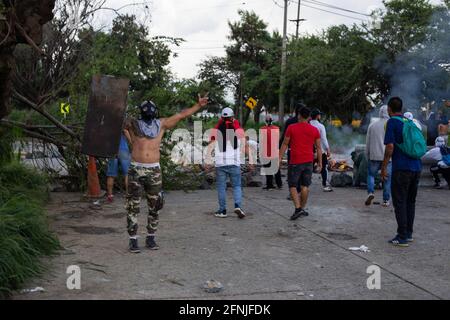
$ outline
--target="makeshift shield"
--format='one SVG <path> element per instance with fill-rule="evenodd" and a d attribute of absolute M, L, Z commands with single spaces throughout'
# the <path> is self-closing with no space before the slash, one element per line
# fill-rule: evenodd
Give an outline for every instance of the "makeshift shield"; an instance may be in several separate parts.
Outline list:
<path fill-rule="evenodd" d="M 103 76 L 97 75 L 93 77 L 92 82 L 88 110 L 86 119 L 82 149 L 83 154 L 100 158 L 110 158 L 115 157 L 118 153 L 119 147 L 127 104 L 127 99 L 129 84 L 129 80 L 117 78 L 110 76 Z"/>

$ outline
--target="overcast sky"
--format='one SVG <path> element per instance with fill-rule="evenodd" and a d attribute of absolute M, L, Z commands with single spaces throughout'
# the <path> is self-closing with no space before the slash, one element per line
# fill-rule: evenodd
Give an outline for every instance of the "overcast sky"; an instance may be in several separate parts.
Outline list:
<path fill-rule="evenodd" d="M 149 2 L 150 19 L 145 20 L 152 36 L 160 35 L 185 38 L 186 42 L 180 47 L 173 48 L 180 56 L 171 60 L 171 69 L 178 78 L 188 78 L 196 76 L 199 63 L 209 56 L 223 56 L 226 51 L 222 48 L 228 43 L 227 36 L 229 34 L 228 21 L 238 21 L 237 9 L 254 10 L 268 25 L 270 31 L 275 30 L 282 32 L 283 20 L 283 10 L 280 6 L 285 2 L 281 0 L 193 0 L 188 1 L 178 0 L 157 0 Z M 339 24 L 348 24 L 359 23 L 370 18 L 365 16 L 312 4 L 310 0 L 305 0 L 301 9 L 301 18 L 306 19 L 306 22 L 302 22 L 300 30 L 301 34 L 316 33 L 329 26 Z M 382 0 L 319 0 L 320 2 L 366 14 L 371 12 L 375 8 L 382 7 Z M 107 6 L 117 8 L 135 2 L 142 2 L 138 0 L 107 0 Z M 297 3 L 290 0 L 288 19 L 297 19 Z M 142 6 L 125 8 L 122 13 L 128 12 L 140 15 L 142 20 Z M 311 8 L 312 6 L 337 13 L 354 17 L 349 18 Z M 289 21 L 288 28 L 288 34 L 295 34 L 295 23 Z M 106 22 L 110 17 L 106 10 L 102 17 Z M 439 3 L 439 0 L 433 0 L 434 3 Z"/>

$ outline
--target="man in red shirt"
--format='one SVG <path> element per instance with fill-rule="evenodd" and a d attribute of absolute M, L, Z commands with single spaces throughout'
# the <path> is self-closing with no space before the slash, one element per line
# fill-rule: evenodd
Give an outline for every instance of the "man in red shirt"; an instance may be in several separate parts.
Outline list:
<path fill-rule="evenodd" d="M 278 189 L 281 189 L 283 184 L 280 169 L 278 165 L 279 161 L 278 159 L 279 153 L 279 144 L 280 130 L 278 126 L 273 125 L 273 119 L 269 114 L 266 118 L 266 125 L 260 129 L 261 135 L 260 144 L 262 149 L 261 156 L 261 160 L 263 164 L 262 174 L 266 176 L 266 186 L 263 190 L 270 190 L 275 189 L 273 182 L 273 178 L 275 174 L 275 181 Z"/>
<path fill-rule="evenodd" d="M 322 168 L 322 159 L 321 138 L 319 130 L 308 123 L 311 113 L 310 109 L 305 107 L 300 110 L 299 117 L 299 123 L 290 126 L 287 130 L 283 144 L 280 151 L 280 167 L 283 156 L 290 145 L 291 153 L 289 165 L 288 179 L 291 196 L 295 206 L 295 212 L 290 220 L 296 220 L 303 216 L 309 216 L 309 213 L 305 210 L 309 194 L 309 188 L 312 182 L 313 167 L 314 159 L 314 146 L 316 147 L 317 153 L 318 171 L 320 172 Z M 297 187 L 300 182 L 301 188 L 301 195 L 298 194 Z"/>

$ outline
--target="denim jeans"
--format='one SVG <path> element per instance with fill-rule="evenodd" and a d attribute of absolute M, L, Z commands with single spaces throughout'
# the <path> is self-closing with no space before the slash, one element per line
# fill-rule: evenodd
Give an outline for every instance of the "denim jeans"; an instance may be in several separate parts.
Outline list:
<path fill-rule="evenodd" d="M 226 193 L 227 181 L 227 177 L 230 177 L 233 190 L 233 195 L 235 204 L 235 208 L 241 208 L 242 197 L 241 178 L 241 168 L 238 166 L 225 166 L 221 167 L 216 167 L 216 175 L 218 195 L 219 205 L 219 210 L 222 211 L 226 210 L 226 200 L 227 196 Z"/>
<path fill-rule="evenodd" d="M 392 194 L 398 228 L 397 232 L 401 239 L 405 239 L 412 236 L 414 229 L 415 212 L 416 200 L 420 178 L 420 172 L 402 171 L 397 171 L 393 173 L 392 184 Z"/>
<path fill-rule="evenodd" d="M 382 165 L 382 161 L 369 161 L 368 166 L 368 179 L 367 183 L 368 193 L 370 194 L 374 194 L 375 192 L 375 178 L 380 170 L 381 170 Z M 385 201 L 389 201 L 391 196 L 391 192 L 392 170 L 392 164 L 391 162 L 388 166 L 388 173 L 389 177 L 388 178 L 383 184 L 383 200 Z"/>

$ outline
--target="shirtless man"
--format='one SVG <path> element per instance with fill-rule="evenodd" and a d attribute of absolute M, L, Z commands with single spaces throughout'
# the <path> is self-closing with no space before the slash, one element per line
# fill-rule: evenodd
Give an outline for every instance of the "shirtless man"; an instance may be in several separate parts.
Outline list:
<path fill-rule="evenodd" d="M 132 119 L 128 119 L 125 124 L 124 133 L 130 143 L 132 150 L 132 162 L 129 171 L 129 176 L 128 193 L 126 198 L 127 220 L 127 229 L 130 237 L 129 246 L 130 253 L 140 253 L 137 237 L 138 225 L 138 215 L 140 211 L 140 206 L 142 191 L 146 194 L 149 212 L 148 216 L 146 246 L 152 250 L 158 250 L 159 248 L 155 241 L 155 234 L 157 230 L 159 221 L 159 211 L 163 208 L 164 202 L 162 191 L 162 177 L 160 163 L 160 147 L 163 136 L 166 131 L 174 128 L 180 121 L 189 117 L 198 112 L 200 109 L 208 104 L 208 99 L 207 95 L 203 97 L 199 96 L 198 103 L 192 107 L 181 112 L 169 118 L 160 118 L 158 109 L 154 103 L 150 101 L 146 101 L 140 106 L 141 116 L 141 120 Z"/>

